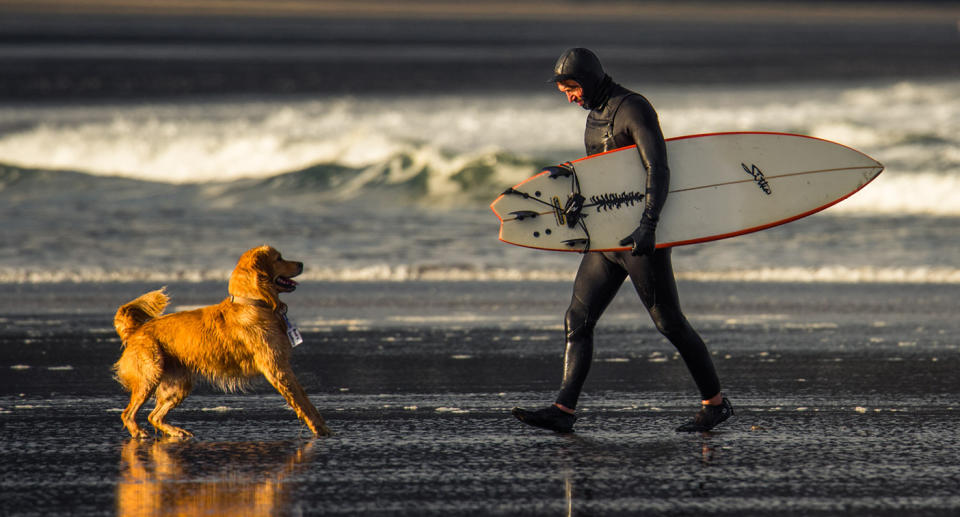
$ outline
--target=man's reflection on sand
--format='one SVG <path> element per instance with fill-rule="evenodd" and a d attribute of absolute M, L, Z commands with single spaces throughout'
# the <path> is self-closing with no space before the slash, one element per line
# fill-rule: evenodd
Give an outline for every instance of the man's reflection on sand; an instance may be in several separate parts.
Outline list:
<path fill-rule="evenodd" d="M 130 440 L 122 447 L 117 495 L 117 514 L 121 516 L 148 515 L 274 515 L 287 513 L 290 502 L 289 489 L 285 482 L 290 476 L 309 465 L 314 441 L 250 442 L 142 441 Z"/>
<path fill-rule="evenodd" d="M 564 515 L 570 517 L 577 515 L 590 515 L 584 512 L 584 508 L 593 498 L 590 475 L 592 470 L 584 464 L 599 458 L 605 454 L 602 448 L 597 446 L 590 440 L 577 435 L 568 435 L 563 437 L 564 441 L 554 457 L 564 484 Z"/>
<path fill-rule="evenodd" d="M 704 433 L 703 440 L 701 444 L 701 463 L 705 466 L 712 464 L 717 458 L 717 452 L 713 446 L 709 442 L 710 436 L 708 433 Z"/>
<path fill-rule="evenodd" d="M 567 472 L 564 474 L 565 490 L 565 515 L 568 517 L 572 517 L 574 514 L 574 481 L 572 472 Z"/>
<path fill-rule="evenodd" d="M 568 435 L 556 451 L 554 463 L 563 481 L 564 504 L 563 515 L 587 517 L 599 514 L 589 510 L 594 501 L 603 501 L 605 492 L 613 496 L 622 497 L 623 486 L 605 486 L 602 480 L 593 479 L 592 475 L 597 473 L 598 465 L 613 465 L 618 471 L 621 464 L 621 455 L 626 451 L 621 447 L 610 447 L 608 443 L 599 442 L 576 435 Z M 699 462 L 701 467 L 709 467 L 719 462 L 720 456 L 718 447 L 710 442 L 716 437 L 712 432 L 700 433 L 700 440 L 691 451 L 696 456 L 691 456 L 691 460 Z M 638 445 L 628 448 L 631 456 L 644 455 L 655 465 L 660 455 L 661 447 L 656 445 L 651 447 Z M 698 491 L 707 491 L 708 487 L 695 480 Z"/>

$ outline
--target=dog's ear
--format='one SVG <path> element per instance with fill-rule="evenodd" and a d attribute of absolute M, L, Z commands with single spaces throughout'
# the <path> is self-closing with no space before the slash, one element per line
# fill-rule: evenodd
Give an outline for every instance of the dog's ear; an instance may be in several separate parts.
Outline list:
<path fill-rule="evenodd" d="M 269 304 L 276 311 L 280 305 L 280 300 L 273 286 L 274 264 L 278 253 L 272 248 L 268 246 L 261 246 L 247 251 L 240 258 L 235 269 L 231 274 L 228 286 L 228 290 L 231 295 L 263 300 Z"/>
<path fill-rule="evenodd" d="M 257 291 L 255 287 L 256 283 L 255 253 L 256 249 L 251 249 L 244 253 L 239 259 L 235 267 L 230 276 L 228 287 L 229 293 L 234 296 L 253 297 Z"/>
<path fill-rule="evenodd" d="M 276 290 L 274 280 L 274 269 L 275 259 L 274 255 L 268 252 L 258 255 L 256 262 L 256 280 L 255 284 L 258 289 L 258 298 L 262 299 L 268 303 L 274 311 L 278 310 L 281 304 L 279 298 L 279 294 Z"/>

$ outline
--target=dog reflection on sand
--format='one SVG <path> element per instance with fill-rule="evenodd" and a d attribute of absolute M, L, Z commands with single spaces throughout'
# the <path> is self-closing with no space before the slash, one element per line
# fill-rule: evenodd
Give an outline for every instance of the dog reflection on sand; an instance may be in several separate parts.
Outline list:
<path fill-rule="evenodd" d="M 309 465 L 315 441 L 295 442 L 235 442 L 153 441 L 129 440 L 121 451 L 120 477 L 116 493 L 117 516 L 167 515 L 287 515 L 290 502 L 286 480 Z"/>

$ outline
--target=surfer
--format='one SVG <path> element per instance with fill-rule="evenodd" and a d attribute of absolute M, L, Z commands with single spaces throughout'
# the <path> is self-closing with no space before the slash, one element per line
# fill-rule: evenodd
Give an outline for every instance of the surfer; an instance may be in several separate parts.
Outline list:
<path fill-rule="evenodd" d="M 708 431 L 734 414 L 731 404 L 723 394 L 710 354 L 701 338 L 688 322 L 681 310 L 671 260 L 671 248 L 655 249 L 655 230 L 668 192 L 669 176 L 665 143 L 655 110 L 646 98 L 617 84 L 605 73 L 597 56 L 586 48 L 574 48 L 565 52 L 555 64 L 553 80 L 567 99 L 589 111 L 585 132 L 586 153 L 590 155 L 635 144 L 647 173 L 644 198 L 644 211 L 635 231 L 620 242 L 621 246 L 632 246 L 630 251 L 584 253 L 574 282 L 572 299 L 565 316 L 566 343 L 563 376 L 559 394 L 554 404 L 539 410 L 513 409 L 513 415 L 526 424 L 563 433 L 573 432 L 577 402 L 592 362 L 594 329 L 603 312 L 628 276 L 657 328 L 677 349 L 694 379 L 702 399 L 701 408 L 692 420 L 677 428 L 678 432 Z"/>

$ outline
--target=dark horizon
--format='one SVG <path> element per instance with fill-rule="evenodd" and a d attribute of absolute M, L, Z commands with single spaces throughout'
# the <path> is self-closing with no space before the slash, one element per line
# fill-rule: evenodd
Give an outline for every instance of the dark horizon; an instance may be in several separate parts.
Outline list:
<path fill-rule="evenodd" d="M 908 8 L 888 2 L 875 3 L 864 13 L 865 2 L 826 6 L 819 2 L 794 2 L 772 6 L 741 2 L 722 8 L 693 3 L 655 4 L 629 8 L 620 3 L 596 2 L 575 12 L 568 2 L 486 3 L 415 2 L 383 12 L 384 3 L 288 2 L 286 9 L 267 14 L 265 4 L 239 1 L 230 13 L 217 13 L 212 2 L 193 3 L 196 12 L 188 14 L 174 2 L 161 9 L 138 1 L 127 2 L 132 8 L 105 12 L 105 6 L 117 4 L 97 0 L 91 3 L 7 2 L 0 7 L 0 101 L 138 100 L 203 95 L 324 95 L 398 93 L 546 92 L 545 80 L 556 56 L 571 45 L 595 48 L 616 80 L 635 85 L 732 84 L 956 78 L 960 75 L 960 9 L 949 2 L 931 2 Z M 554 6 L 553 10 L 538 12 L 536 6 Z M 439 12 L 425 15 L 431 5 Z"/>

